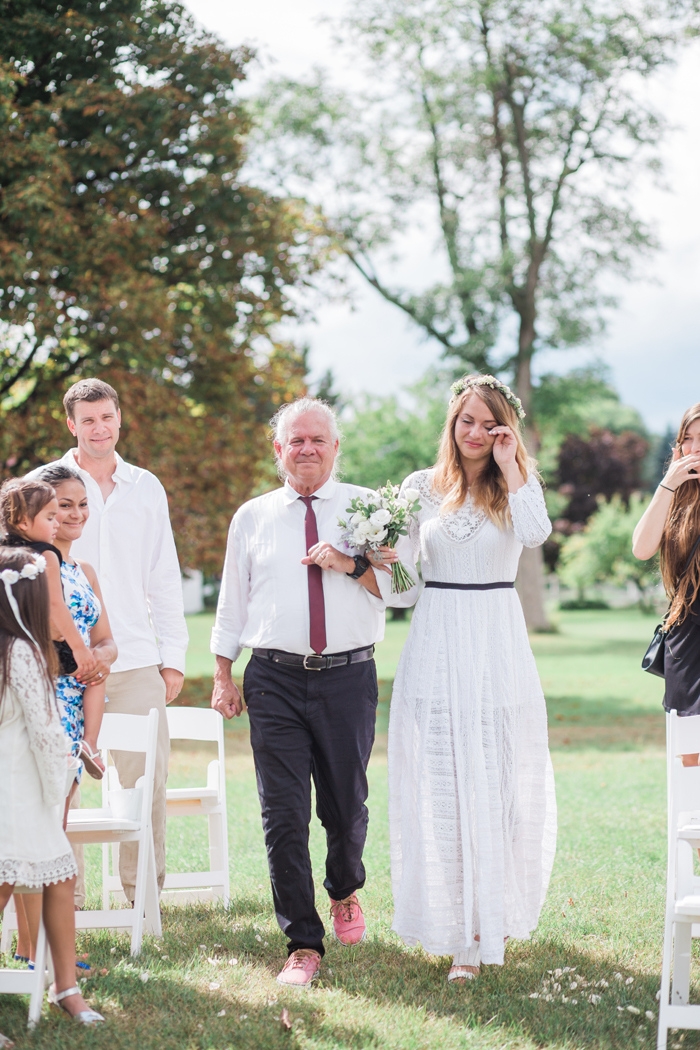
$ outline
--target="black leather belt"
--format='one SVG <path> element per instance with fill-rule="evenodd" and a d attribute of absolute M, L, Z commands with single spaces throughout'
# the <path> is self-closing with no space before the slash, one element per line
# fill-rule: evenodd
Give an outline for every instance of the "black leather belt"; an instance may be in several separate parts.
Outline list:
<path fill-rule="evenodd" d="M 275 663 L 303 668 L 308 671 L 319 671 L 368 661 L 374 657 L 374 645 L 368 647 L 338 654 L 320 655 L 315 654 L 303 655 L 270 649 L 253 649 L 253 655 L 270 660 Z"/>
<path fill-rule="evenodd" d="M 434 581 L 425 581 L 425 588 L 448 589 L 471 591 L 480 591 L 500 589 L 511 589 L 515 586 L 513 581 L 507 582 L 501 582 L 464 584 Z"/>

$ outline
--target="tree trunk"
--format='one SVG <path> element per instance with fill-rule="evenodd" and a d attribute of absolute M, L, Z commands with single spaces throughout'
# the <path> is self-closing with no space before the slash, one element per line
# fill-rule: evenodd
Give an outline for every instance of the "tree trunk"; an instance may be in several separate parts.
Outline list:
<path fill-rule="evenodd" d="M 552 626 L 547 616 L 544 599 L 545 593 L 544 566 L 542 548 L 523 548 L 516 579 L 516 586 L 522 605 L 526 624 L 529 631 L 547 632 L 552 630 Z M 538 435 L 531 416 L 532 396 L 531 361 L 532 345 L 534 341 L 534 307 L 529 313 L 527 320 L 521 316 L 521 325 L 519 337 L 519 348 L 516 375 L 517 392 L 526 413 L 525 438 L 529 450 L 534 457 L 537 453 L 539 445 Z"/>
<path fill-rule="evenodd" d="M 542 548 L 523 548 L 516 580 L 516 588 L 521 601 L 527 627 L 529 631 L 547 632 L 553 630 L 546 613 L 544 601 L 545 588 L 544 583 L 544 566 Z"/>

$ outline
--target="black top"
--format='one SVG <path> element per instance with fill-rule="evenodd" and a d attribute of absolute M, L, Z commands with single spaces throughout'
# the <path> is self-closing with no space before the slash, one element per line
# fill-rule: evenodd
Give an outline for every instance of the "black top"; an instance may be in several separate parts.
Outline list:
<path fill-rule="evenodd" d="M 52 551 L 57 557 L 59 561 L 59 565 L 63 565 L 63 558 L 60 550 L 53 545 L 42 541 L 35 541 L 26 539 L 16 534 L 9 533 L 2 539 L 2 545 L 9 547 L 26 547 L 33 550 L 38 554 L 42 554 L 48 551 Z"/>
<path fill-rule="evenodd" d="M 666 643 L 664 665 L 666 687 L 663 704 L 666 710 L 675 709 L 679 715 L 700 715 L 700 598 L 693 603 L 688 615 L 680 625 L 674 625 L 668 634 Z"/>
<path fill-rule="evenodd" d="M 43 554 L 47 551 L 52 551 L 57 557 L 59 561 L 59 568 L 63 563 L 63 558 L 60 550 L 50 543 L 29 540 L 16 534 L 9 533 L 2 540 L 3 545 L 9 547 L 23 547 L 28 548 L 39 554 Z M 58 656 L 60 671 L 61 675 L 72 675 L 78 667 L 68 642 L 64 640 L 53 642 Z"/>

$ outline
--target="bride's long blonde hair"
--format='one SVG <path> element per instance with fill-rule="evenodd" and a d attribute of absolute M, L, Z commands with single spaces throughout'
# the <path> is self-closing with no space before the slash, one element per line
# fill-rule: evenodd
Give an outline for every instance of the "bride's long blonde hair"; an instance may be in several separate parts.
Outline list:
<path fill-rule="evenodd" d="M 482 472 L 472 484 L 468 485 L 455 435 L 456 422 L 468 397 L 475 394 L 486 404 L 497 424 L 510 427 L 516 439 L 516 462 L 523 479 L 527 480 L 528 474 L 536 472 L 536 463 L 527 453 L 522 434 L 521 421 L 514 407 L 499 390 L 482 383 L 468 388 L 451 400 L 441 438 L 432 486 L 437 495 L 442 496 L 441 513 L 446 514 L 459 509 L 469 494 L 476 507 L 484 511 L 498 527 L 503 528 L 509 523 L 508 487 L 504 477 L 492 454 Z M 465 377 L 464 383 L 481 378 L 478 374 Z"/>

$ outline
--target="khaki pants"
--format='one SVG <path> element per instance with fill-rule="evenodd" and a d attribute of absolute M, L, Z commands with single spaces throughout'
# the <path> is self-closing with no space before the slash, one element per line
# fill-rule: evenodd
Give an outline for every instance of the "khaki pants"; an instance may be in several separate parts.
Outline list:
<path fill-rule="evenodd" d="M 106 712 L 145 715 L 154 707 L 159 711 L 159 723 L 152 816 L 156 871 L 159 889 L 162 889 L 165 876 L 166 787 L 170 746 L 165 703 L 166 687 L 157 665 L 109 674 L 106 686 L 108 701 Z M 113 756 L 122 788 L 131 788 L 144 773 L 145 761 L 144 756 L 128 752 L 114 751 Z M 129 901 L 134 901 L 138 850 L 136 843 L 125 843 L 120 846 L 119 872 L 124 892 Z"/>

